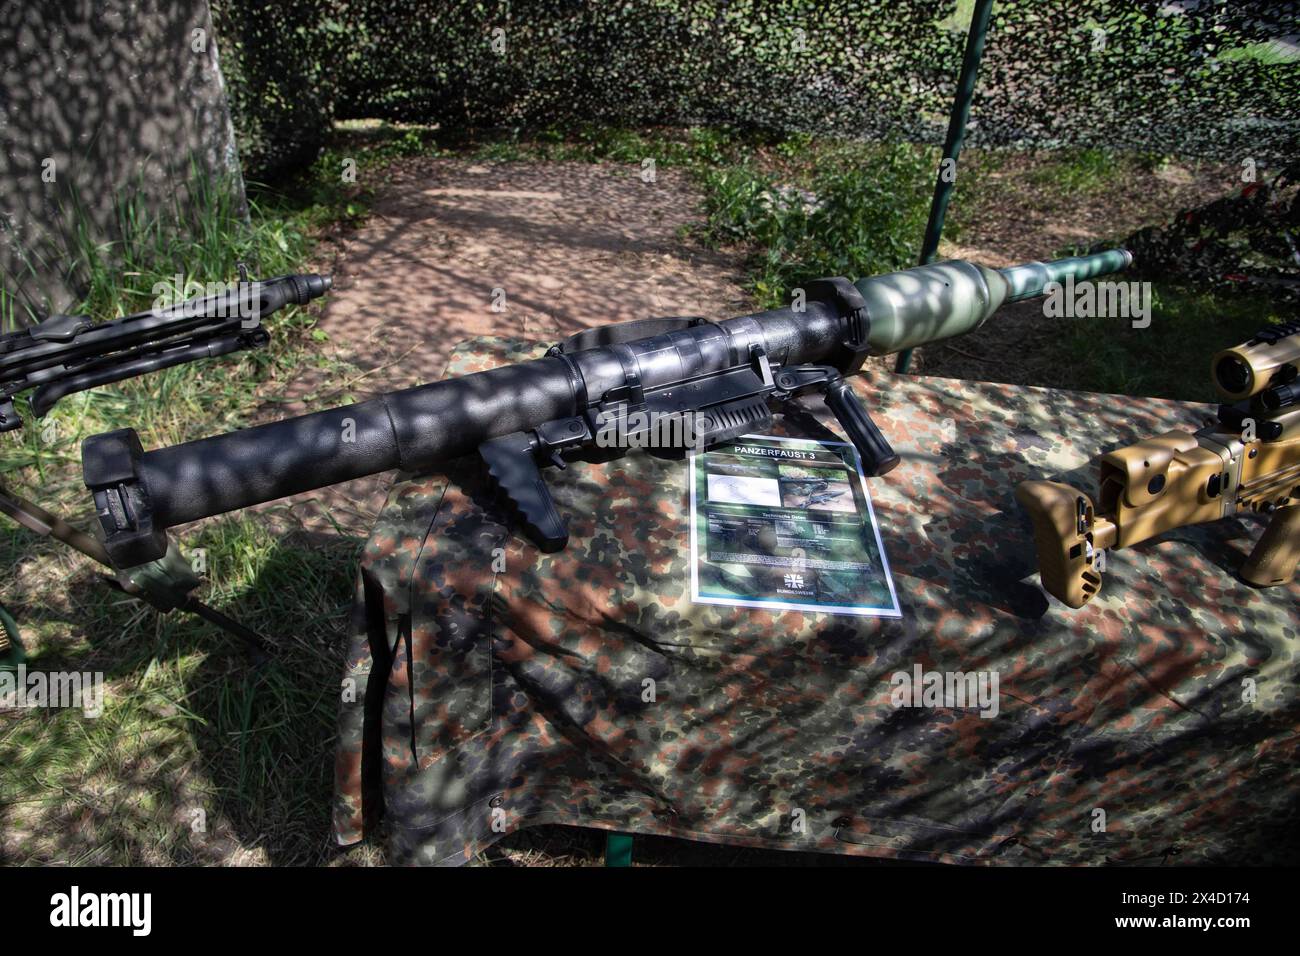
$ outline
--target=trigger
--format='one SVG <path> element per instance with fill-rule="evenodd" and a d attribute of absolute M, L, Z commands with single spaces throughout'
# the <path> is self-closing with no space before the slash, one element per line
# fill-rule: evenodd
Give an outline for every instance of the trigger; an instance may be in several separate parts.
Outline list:
<path fill-rule="evenodd" d="M 479 446 L 479 452 L 487 467 L 488 475 L 499 502 L 511 517 L 519 522 L 527 536 L 543 551 L 549 553 L 564 549 L 568 539 L 567 528 L 541 475 L 534 457 L 534 443 L 531 437 L 521 432 L 488 441 Z"/>

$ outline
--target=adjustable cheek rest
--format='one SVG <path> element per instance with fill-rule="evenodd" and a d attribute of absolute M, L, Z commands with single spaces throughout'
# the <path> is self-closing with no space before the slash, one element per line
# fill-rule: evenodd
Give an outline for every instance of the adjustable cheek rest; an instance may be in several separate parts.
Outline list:
<path fill-rule="evenodd" d="M 1157 499 L 1165 489 L 1170 465 L 1177 453 L 1191 452 L 1198 447 L 1195 437 L 1185 432 L 1171 432 L 1107 454 L 1101 460 L 1103 486 L 1118 479 L 1123 482 L 1122 502 L 1126 507 L 1139 508 Z"/>

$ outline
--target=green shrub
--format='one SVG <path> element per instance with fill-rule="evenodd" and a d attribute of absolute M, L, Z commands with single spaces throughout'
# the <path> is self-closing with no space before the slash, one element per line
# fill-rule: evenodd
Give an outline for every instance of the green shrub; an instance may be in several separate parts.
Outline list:
<path fill-rule="evenodd" d="M 914 265 L 927 215 L 933 165 L 925 150 L 907 145 L 813 149 L 808 167 L 795 170 L 792 181 L 750 165 L 705 170 L 702 177 L 706 192 L 707 238 L 719 243 L 742 243 L 754 247 L 753 292 L 763 305 L 778 305 L 798 283 L 822 276 L 844 275 L 854 279 Z"/>

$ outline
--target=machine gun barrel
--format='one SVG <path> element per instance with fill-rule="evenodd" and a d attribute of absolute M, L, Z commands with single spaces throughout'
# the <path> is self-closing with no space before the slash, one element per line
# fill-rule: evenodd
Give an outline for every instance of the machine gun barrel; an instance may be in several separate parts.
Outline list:
<path fill-rule="evenodd" d="M 98 324 L 83 316 L 53 315 L 30 328 L 0 337 L 0 432 L 22 427 L 11 400 L 19 393 L 33 388 L 32 411 L 41 416 L 67 394 L 201 358 L 264 345 L 268 339 L 260 321 L 289 303 L 304 304 L 331 288 L 331 278 L 317 275 L 288 275 L 264 281 L 241 281 L 222 292 Z"/>
<path fill-rule="evenodd" d="M 1041 292 L 1052 276 L 1097 274 L 1126 266 L 1130 256 L 1123 251 L 999 271 L 956 260 L 851 283 L 841 278 L 808 283 L 802 309 L 787 307 L 715 322 L 698 319 L 647 320 L 590 332 L 536 360 L 390 393 L 364 402 L 147 452 L 132 428 L 90 437 L 83 445 L 83 471 L 115 562 L 122 568 L 153 559 L 166 550 L 166 528 L 394 468 L 418 473 L 479 449 L 491 475 L 530 535 L 547 551 L 562 547 L 567 536 L 537 471 L 537 464 L 558 461 L 561 453 L 593 442 L 596 431 L 615 421 L 625 425 L 633 412 L 693 415 L 703 444 L 755 431 L 770 419 L 769 406 L 815 388 L 859 450 L 867 474 L 883 474 L 899 460 L 841 377 L 859 369 L 866 354 L 881 354 L 966 332 L 982 323 L 1003 301 Z"/>

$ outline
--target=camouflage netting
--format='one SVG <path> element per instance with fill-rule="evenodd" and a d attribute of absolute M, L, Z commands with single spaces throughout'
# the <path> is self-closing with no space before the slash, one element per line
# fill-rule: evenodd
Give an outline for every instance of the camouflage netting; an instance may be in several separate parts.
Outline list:
<path fill-rule="evenodd" d="M 942 139 L 971 6 L 914 0 L 793 0 L 781 3 L 646 0 L 617 4 L 546 0 L 506 3 L 369 0 L 212 0 L 250 173 L 283 166 L 312 153 L 333 118 L 380 117 L 478 128 L 557 125 L 594 121 L 623 125 L 704 124 L 937 142 Z M 1293 2 L 1216 3 L 1203 0 L 1177 2 L 1005 0 L 996 4 L 969 132 L 974 145 L 1082 145 L 1275 164 L 1291 154 L 1300 135 L 1300 48 Z"/>
<path fill-rule="evenodd" d="M 1267 182 L 1248 183 L 1237 192 L 1180 212 L 1166 225 L 1144 227 L 1123 240 L 1120 245 L 1132 252 L 1140 274 L 1161 280 L 1188 280 L 1226 290 L 1252 288 L 1269 292 L 1280 314 L 1296 315 L 1300 309 L 1300 277 L 1294 269 L 1300 255 L 1294 236 L 1300 233 L 1300 156 L 1296 158 Z"/>
<path fill-rule="evenodd" d="M 314 159 L 331 126 L 341 27 L 327 16 L 330 4 L 319 0 L 212 0 L 210 7 L 228 97 L 246 179 L 256 179 L 307 164 Z"/>

